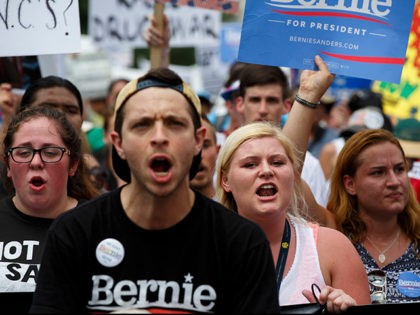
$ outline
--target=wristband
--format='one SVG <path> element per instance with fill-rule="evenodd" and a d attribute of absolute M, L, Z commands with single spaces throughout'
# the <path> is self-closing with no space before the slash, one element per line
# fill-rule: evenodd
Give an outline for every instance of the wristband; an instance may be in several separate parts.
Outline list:
<path fill-rule="evenodd" d="M 311 108 L 316 108 L 319 104 L 320 106 L 320 101 L 319 101 L 316 103 L 310 102 L 302 98 L 297 94 L 295 96 L 295 101 L 303 105 Z"/>

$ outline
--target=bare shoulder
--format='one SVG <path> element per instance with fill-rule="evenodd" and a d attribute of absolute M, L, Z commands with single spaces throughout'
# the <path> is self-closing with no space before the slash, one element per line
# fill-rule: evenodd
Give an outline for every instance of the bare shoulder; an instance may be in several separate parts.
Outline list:
<path fill-rule="evenodd" d="M 355 299 L 358 304 L 370 304 L 369 288 L 365 268 L 361 259 L 356 249 L 346 235 L 335 229 L 324 227 L 320 227 L 318 235 L 318 252 L 321 269 L 326 283 L 332 287 L 341 289 Z"/>
<path fill-rule="evenodd" d="M 337 230 L 326 227 L 320 227 L 318 235 L 318 251 L 321 268 L 325 277 L 332 279 L 337 279 L 337 275 L 342 278 L 344 273 L 351 275 L 350 277 L 357 277 L 362 278 L 366 276 L 365 270 L 361 259 L 356 249 L 347 236 Z"/>
<path fill-rule="evenodd" d="M 331 255 L 331 253 L 336 253 L 342 255 L 347 254 L 352 257 L 356 255 L 358 258 L 358 254 L 354 246 L 351 242 L 349 238 L 341 232 L 333 228 L 325 227 L 320 226 L 318 234 L 318 251 L 320 255 L 324 254 Z"/>

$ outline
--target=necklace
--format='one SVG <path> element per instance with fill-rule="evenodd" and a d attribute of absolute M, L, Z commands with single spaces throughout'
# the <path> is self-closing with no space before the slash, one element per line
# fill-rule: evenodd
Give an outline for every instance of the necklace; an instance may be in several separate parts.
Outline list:
<path fill-rule="evenodd" d="M 381 251 L 373 242 L 367 235 L 366 238 L 371 244 L 379 254 L 378 257 L 378 259 L 380 263 L 384 263 L 386 259 L 385 253 L 391 248 L 399 237 L 400 236 L 400 232 L 401 230 L 399 229 L 396 236 L 385 250 Z"/>

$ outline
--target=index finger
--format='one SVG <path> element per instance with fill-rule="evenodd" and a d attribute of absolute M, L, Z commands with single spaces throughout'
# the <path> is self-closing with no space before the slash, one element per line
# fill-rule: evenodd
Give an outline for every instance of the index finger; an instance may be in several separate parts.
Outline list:
<path fill-rule="evenodd" d="M 316 55 L 315 58 L 315 62 L 320 71 L 327 71 L 329 72 L 328 66 L 327 65 L 323 59 L 318 55 Z"/>

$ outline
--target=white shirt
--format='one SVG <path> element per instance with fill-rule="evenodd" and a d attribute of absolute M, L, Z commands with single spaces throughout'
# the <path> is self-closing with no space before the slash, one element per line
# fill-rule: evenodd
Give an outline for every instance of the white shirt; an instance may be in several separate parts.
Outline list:
<path fill-rule="evenodd" d="M 312 191 L 317 202 L 321 205 L 325 207 L 327 203 L 328 199 L 329 189 L 323 172 L 320 164 L 319 160 L 315 157 L 307 150 L 304 162 L 301 175 L 302 179 L 308 184 Z"/>
<path fill-rule="evenodd" d="M 321 270 L 317 248 L 319 225 L 301 223 L 290 217 L 290 220 L 296 233 L 296 250 L 293 263 L 290 269 L 281 282 L 279 297 L 279 301 L 280 305 L 285 305 L 309 303 L 307 299 L 301 293 L 303 289 L 311 290 L 312 283 L 316 283 L 322 289 L 325 285 L 325 281 Z"/>

